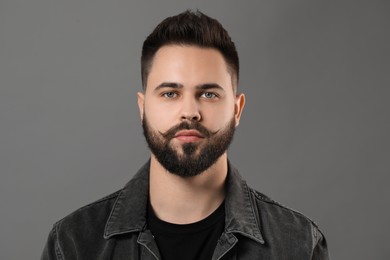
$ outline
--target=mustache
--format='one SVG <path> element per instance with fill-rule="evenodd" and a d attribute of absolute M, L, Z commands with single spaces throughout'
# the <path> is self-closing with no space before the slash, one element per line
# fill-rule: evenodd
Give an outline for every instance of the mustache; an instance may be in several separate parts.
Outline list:
<path fill-rule="evenodd" d="M 197 131 L 205 137 L 207 138 L 212 136 L 216 134 L 219 130 L 215 132 L 210 131 L 205 127 L 198 122 L 194 122 L 190 123 L 186 122 L 183 122 L 173 127 L 162 133 L 161 131 L 160 133 L 162 136 L 169 140 L 175 137 L 176 133 L 182 130 L 195 130 Z"/>

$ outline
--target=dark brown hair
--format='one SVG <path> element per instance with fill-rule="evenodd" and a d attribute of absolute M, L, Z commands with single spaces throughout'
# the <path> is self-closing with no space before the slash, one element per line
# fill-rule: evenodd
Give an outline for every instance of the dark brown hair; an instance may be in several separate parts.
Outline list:
<path fill-rule="evenodd" d="M 217 49 L 223 56 L 228 66 L 229 72 L 232 78 L 232 82 L 235 90 L 237 85 L 239 74 L 239 60 L 235 45 L 227 32 L 217 20 L 206 15 L 199 11 L 193 12 L 188 10 L 175 16 L 169 17 L 162 21 L 146 39 L 143 44 L 142 50 L 141 63 L 142 84 L 144 91 L 146 88 L 148 75 L 155 55 L 159 48 L 170 44 L 185 45 L 191 45 Z"/>

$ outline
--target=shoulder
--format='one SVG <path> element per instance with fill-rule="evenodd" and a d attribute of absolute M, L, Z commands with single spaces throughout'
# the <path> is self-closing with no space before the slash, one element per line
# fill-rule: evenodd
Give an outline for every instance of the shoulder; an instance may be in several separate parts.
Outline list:
<path fill-rule="evenodd" d="M 266 212 L 265 213 L 274 215 L 273 216 L 273 217 L 277 217 L 278 216 L 286 218 L 291 217 L 315 226 L 317 227 L 316 223 L 312 220 L 300 212 L 290 208 L 272 199 L 268 196 L 254 189 L 249 187 L 250 194 L 254 201 L 256 205 L 260 207 L 258 210 L 262 210 Z"/>
<path fill-rule="evenodd" d="M 53 229 L 59 235 L 65 233 L 75 232 L 75 233 L 83 231 L 94 232 L 98 231 L 103 232 L 106 222 L 117 199 L 121 191 L 121 189 L 109 195 L 95 201 L 80 208 L 69 214 L 55 223 Z"/>
<path fill-rule="evenodd" d="M 312 240 L 314 244 L 323 237 L 323 236 L 317 224 L 311 219 L 302 213 L 283 205 L 264 194 L 254 189 L 249 187 L 249 191 L 253 202 L 255 214 L 257 215 L 261 222 L 262 228 L 272 232 L 279 232 L 282 234 L 295 234 L 299 236 L 308 236 L 307 238 Z"/>
<path fill-rule="evenodd" d="M 50 233 L 41 259 L 75 259 L 80 257 L 84 259 L 81 254 L 89 255 L 88 259 L 97 259 L 99 255 L 102 253 L 107 243 L 103 236 L 106 223 L 113 207 L 121 191 L 117 191 L 94 202 L 80 208 L 71 213 L 55 223 Z"/>

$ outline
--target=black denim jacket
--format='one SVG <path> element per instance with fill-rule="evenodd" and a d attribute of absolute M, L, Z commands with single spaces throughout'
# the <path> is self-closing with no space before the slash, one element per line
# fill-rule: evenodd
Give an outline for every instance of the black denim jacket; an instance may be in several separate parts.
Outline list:
<path fill-rule="evenodd" d="M 147 225 L 146 216 L 149 187 L 149 164 L 147 162 L 127 184 L 123 189 L 93 203 L 79 209 L 55 224 L 49 235 L 48 240 L 43 252 L 41 259 L 65 259 L 70 260 L 83 259 L 87 260 L 108 259 L 144 259 L 161 259 L 157 246 Z M 312 221 L 301 214 L 285 207 L 273 201 L 264 195 L 248 187 L 245 181 L 241 179 L 237 171 L 229 163 L 229 169 L 226 186 L 227 190 L 225 202 L 225 229 L 220 238 L 214 252 L 213 259 L 242 259 L 246 260 L 265 259 L 323 260 L 328 259 L 327 245 L 324 237 L 317 227 Z"/>

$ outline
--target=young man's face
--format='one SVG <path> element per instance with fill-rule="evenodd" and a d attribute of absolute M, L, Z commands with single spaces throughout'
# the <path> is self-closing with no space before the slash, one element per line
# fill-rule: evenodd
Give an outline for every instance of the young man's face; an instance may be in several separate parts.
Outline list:
<path fill-rule="evenodd" d="M 195 176 L 210 167 L 221 155 L 225 153 L 233 137 L 234 129 L 238 124 L 245 101 L 243 95 L 235 95 L 232 83 L 232 78 L 223 56 L 216 49 L 191 46 L 168 45 L 159 49 L 155 55 L 147 81 L 146 93 L 138 93 L 138 102 L 145 135 L 149 146 L 159 162 L 170 172 L 184 177 Z"/>

